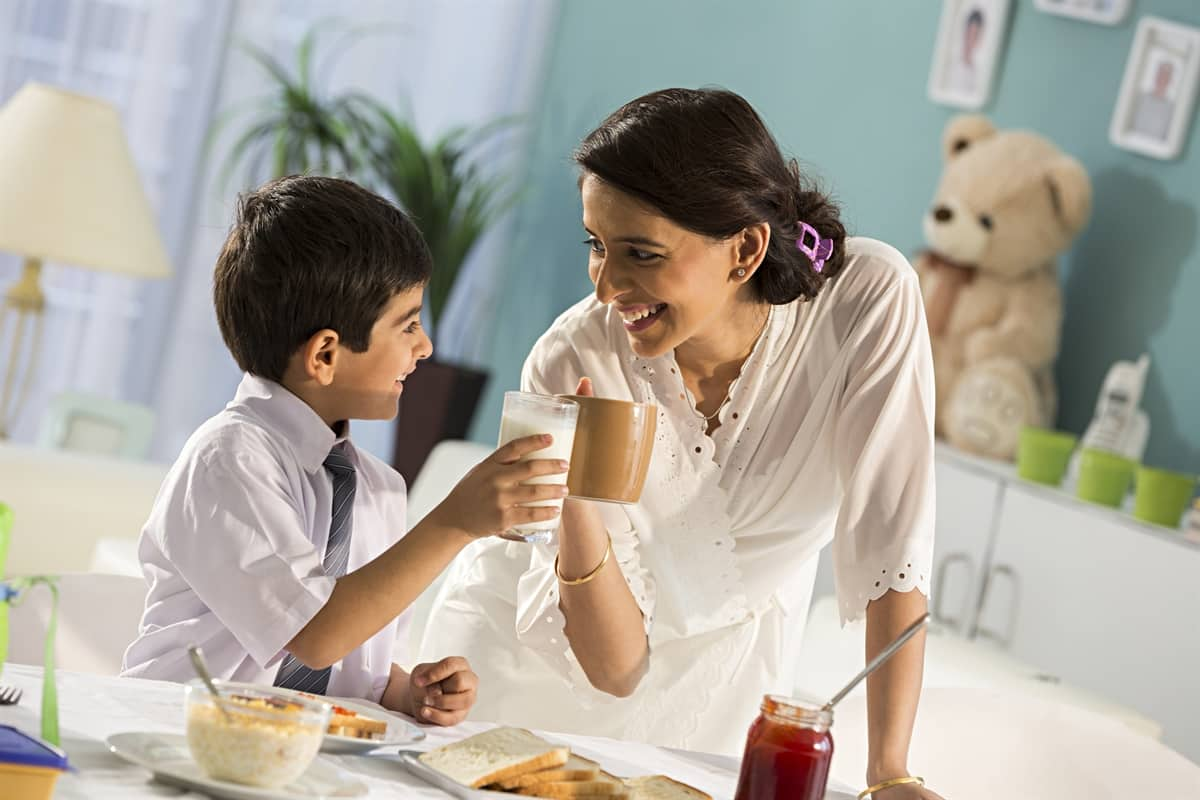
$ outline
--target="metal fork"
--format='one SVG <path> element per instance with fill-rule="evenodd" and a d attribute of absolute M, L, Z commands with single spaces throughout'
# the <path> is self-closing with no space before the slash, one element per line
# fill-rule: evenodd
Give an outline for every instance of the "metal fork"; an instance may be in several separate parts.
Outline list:
<path fill-rule="evenodd" d="M 23 690 L 19 687 L 8 685 L 0 685 L 0 706 L 17 704 L 20 700 L 23 694 Z"/>

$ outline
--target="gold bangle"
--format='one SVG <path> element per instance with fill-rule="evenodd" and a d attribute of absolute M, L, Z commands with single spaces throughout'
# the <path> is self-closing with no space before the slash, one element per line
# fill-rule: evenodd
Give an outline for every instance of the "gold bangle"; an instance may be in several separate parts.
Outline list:
<path fill-rule="evenodd" d="M 874 794 L 888 788 L 900 785 L 913 784 L 924 786 L 925 781 L 922 777 L 912 776 L 905 776 L 884 781 L 874 785 L 864 790 L 858 794 L 857 800 L 864 800 L 869 796 L 874 799 Z"/>
<path fill-rule="evenodd" d="M 594 569 L 578 579 L 568 579 L 563 576 L 559 570 L 559 559 L 557 554 L 554 565 L 555 574 L 559 581 L 565 585 L 572 586 L 582 585 L 589 582 L 594 579 L 608 562 L 613 552 L 611 535 L 603 557 L 600 562 Z"/>

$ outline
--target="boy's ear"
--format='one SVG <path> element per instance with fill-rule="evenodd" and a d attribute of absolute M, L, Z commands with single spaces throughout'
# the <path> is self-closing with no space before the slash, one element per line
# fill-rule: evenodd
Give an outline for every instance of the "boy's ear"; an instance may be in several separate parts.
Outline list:
<path fill-rule="evenodd" d="M 331 329 L 322 329 L 313 334 L 301 347 L 301 362 L 306 376 L 323 386 L 331 385 L 336 370 L 339 351 L 340 338 L 337 332 Z"/>

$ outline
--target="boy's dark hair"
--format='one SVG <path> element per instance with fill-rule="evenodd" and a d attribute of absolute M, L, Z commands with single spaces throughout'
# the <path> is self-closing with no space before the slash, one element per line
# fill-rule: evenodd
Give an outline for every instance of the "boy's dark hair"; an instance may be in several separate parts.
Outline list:
<path fill-rule="evenodd" d="M 239 366 L 247 372 L 280 382 L 292 354 L 317 331 L 327 328 L 337 331 L 343 343 L 356 353 L 368 349 L 371 330 L 387 303 L 399 293 L 424 284 L 430 276 L 432 260 L 424 239 L 412 221 L 392 203 L 352 182 L 331 177 L 291 176 L 279 178 L 240 196 L 236 218 L 218 258 L 214 276 L 214 299 L 218 323 L 224 340 Z"/>

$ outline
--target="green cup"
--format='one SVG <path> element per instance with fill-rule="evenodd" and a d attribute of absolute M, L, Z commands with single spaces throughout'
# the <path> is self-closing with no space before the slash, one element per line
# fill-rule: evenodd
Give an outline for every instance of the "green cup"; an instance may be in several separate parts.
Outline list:
<path fill-rule="evenodd" d="M 1134 475 L 1136 463 L 1124 457 L 1098 449 L 1086 448 L 1081 453 L 1077 494 L 1079 498 L 1095 503 L 1116 508 L 1121 506 Z"/>
<path fill-rule="evenodd" d="M 1179 527 L 1182 516 L 1188 505 L 1196 485 L 1195 476 L 1142 466 L 1137 471 L 1135 501 L 1133 514 L 1138 519 L 1172 528 Z"/>
<path fill-rule="evenodd" d="M 1021 478 L 1038 483 L 1057 486 L 1061 483 L 1078 438 L 1070 433 L 1026 426 L 1020 431 L 1017 458 L 1017 473 Z"/>

